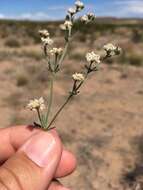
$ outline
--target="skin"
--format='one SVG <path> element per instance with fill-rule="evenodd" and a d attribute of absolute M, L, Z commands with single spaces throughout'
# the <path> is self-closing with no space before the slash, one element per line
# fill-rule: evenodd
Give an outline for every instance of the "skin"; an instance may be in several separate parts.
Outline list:
<path fill-rule="evenodd" d="M 64 177 L 70 174 L 75 170 L 76 166 L 76 160 L 72 153 L 63 148 L 61 148 L 62 146 L 56 130 L 52 130 L 49 132 L 41 132 L 44 133 L 49 133 L 56 139 L 57 143 L 57 155 L 59 150 L 62 152 L 57 157 L 59 160 L 58 165 L 56 166 L 54 174 L 52 173 L 52 177 L 44 174 L 46 173 L 43 168 L 41 168 L 30 160 L 23 152 L 19 151 L 20 147 L 30 138 L 32 138 L 37 134 L 41 133 L 40 129 L 33 128 L 32 126 L 16 126 L 4 129 L 0 129 L 0 189 L 3 190 L 31 190 L 69 190 L 63 186 L 57 181 L 57 177 L 58 178 Z"/>

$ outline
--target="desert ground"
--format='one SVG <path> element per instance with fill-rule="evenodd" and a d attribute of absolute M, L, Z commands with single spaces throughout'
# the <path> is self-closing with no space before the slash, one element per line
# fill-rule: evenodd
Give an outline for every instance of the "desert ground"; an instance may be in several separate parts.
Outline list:
<path fill-rule="evenodd" d="M 115 58 L 111 58 L 100 65 L 100 69 L 91 75 L 83 86 L 79 95 L 73 98 L 63 111 L 54 124 L 58 131 L 66 147 L 70 150 L 77 156 L 78 164 L 77 170 L 69 177 L 61 181 L 68 187 L 72 189 L 85 190 L 143 190 L 143 56 L 142 52 L 143 48 L 143 20 L 125 20 L 99 19 L 96 23 L 87 27 L 77 26 L 74 31 L 81 29 L 75 35 L 71 43 L 68 54 L 55 81 L 54 92 L 54 102 L 52 112 L 53 114 L 63 102 L 67 96 L 72 84 L 71 75 L 75 72 L 79 72 L 83 70 L 86 62 L 85 57 L 86 52 L 93 50 L 98 52 L 103 53 L 102 47 L 106 43 L 110 42 L 119 45 L 123 50 L 121 55 Z M 0 115 L 1 127 L 5 127 L 24 124 L 33 124 L 33 116 L 36 120 L 36 115 L 26 109 L 27 102 L 34 97 L 44 96 L 46 98 L 48 93 L 49 79 L 46 62 L 44 58 L 39 36 L 37 31 L 42 28 L 47 28 L 50 32 L 57 45 L 63 46 L 63 33 L 57 27 L 60 23 L 17 22 L 13 21 L 0 21 L 0 109 L 1 113 Z"/>

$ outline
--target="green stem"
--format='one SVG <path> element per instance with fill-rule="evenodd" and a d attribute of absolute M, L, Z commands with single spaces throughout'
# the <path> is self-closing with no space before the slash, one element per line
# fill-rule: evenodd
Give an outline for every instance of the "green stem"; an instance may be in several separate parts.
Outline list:
<path fill-rule="evenodd" d="M 54 116 L 50 123 L 49 124 L 47 128 L 48 130 L 50 127 L 56 119 L 63 109 L 67 104 L 69 101 L 69 100 L 75 95 L 71 93 L 65 102 L 60 108 Z M 83 81 L 77 86 L 76 91 L 83 85 L 84 81 Z M 87 70 L 87 72 L 85 76 L 85 80 L 87 78 L 89 74 Z M 74 85 L 76 84 L 75 82 Z M 74 91 L 74 86 L 73 89 Z"/>
<path fill-rule="evenodd" d="M 49 100 L 48 108 L 46 116 L 46 125 L 48 123 L 49 115 L 51 110 L 53 99 L 53 86 L 55 74 L 53 72 L 51 77 L 50 84 L 50 92 L 48 102 Z"/>
<path fill-rule="evenodd" d="M 43 128 L 44 128 L 43 123 L 43 122 L 40 112 L 39 108 L 35 109 L 37 110 L 39 120 L 42 127 Z"/>
<path fill-rule="evenodd" d="M 76 91 L 78 91 L 80 87 L 84 84 L 85 80 L 81 82 L 80 82 L 78 86 L 77 84 Z M 88 70 L 85 75 L 85 78 L 86 80 L 89 74 Z"/>
<path fill-rule="evenodd" d="M 50 122 L 47 128 L 48 130 L 50 127 L 56 119 L 61 112 L 68 103 L 70 99 L 75 95 L 71 93 L 65 102 L 56 113 Z M 76 87 L 76 91 L 83 85 L 84 81 L 83 81 Z M 89 73 L 88 70 L 85 76 L 85 79 L 88 77 Z M 76 85 L 76 82 L 74 82 L 74 86 Z M 73 86 L 73 90 L 72 90 L 73 92 L 74 88 Z"/>
<path fill-rule="evenodd" d="M 60 108 L 56 113 L 50 122 L 47 128 L 48 130 L 50 127 L 56 119 L 63 109 L 67 104 L 72 97 L 74 95 L 71 94 Z"/>
<path fill-rule="evenodd" d="M 58 65 L 62 65 L 61 64 L 65 58 L 67 51 L 67 50 L 69 46 L 69 40 L 68 43 L 67 41 L 62 55 L 58 63 Z"/>

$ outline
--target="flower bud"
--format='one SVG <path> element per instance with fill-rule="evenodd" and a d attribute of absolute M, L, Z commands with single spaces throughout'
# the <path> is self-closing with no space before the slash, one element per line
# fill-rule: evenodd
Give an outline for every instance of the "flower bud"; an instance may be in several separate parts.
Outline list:
<path fill-rule="evenodd" d="M 53 40 L 51 38 L 47 37 L 48 38 L 41 37 L 41 40 L 44 45 L 52 45 L 53 44 Z"/>
<path fill-rule="evenodd" d="M 84 75 L 80 73 L 76 73 L 72 75 L 73 80 L 76 81 L 80 81 L 81 82 L 85 80 L 84 76 L 82 76 Z"/>
<path fill-rule="evenodd" d="M 48 31 L 49 30 L 44 29 L 43 30 L 39 30 L 39 32 L 40 36 L 45 38 L 49 36 L 50 35 Z"/>
<path fill-rule="evenodd" d="M 76 11 L 77 12 L 75 8 L 69 8 L 68 11 L 68 13 L 72 15 L 72 17 L 75 13 L 76 15 Z"/>
<path fill-rule="evenodd" d="M 70 30 L 71 29 L 73 25 L 71 21 L 65 20 L 67 21 L 63 22 L 65 23 L 60 26 L 62 30 Z"/>
<path fill-rule="evenodd" d="M 100 59 L 100 55 L 96 54 L 92 51 L 92 52 L 86 54 L 86 56 L 87 62 L 91 63 L 92 62 L 100 63 L 101 62 Z"/>
<path fill-rule="evenodd" d="M 54 55 L 61 55 L 63 51 L 63 49 L 61 48 L 53 48 L 50 50 L 50 54 L 52 55 L 56 54 Z"/>

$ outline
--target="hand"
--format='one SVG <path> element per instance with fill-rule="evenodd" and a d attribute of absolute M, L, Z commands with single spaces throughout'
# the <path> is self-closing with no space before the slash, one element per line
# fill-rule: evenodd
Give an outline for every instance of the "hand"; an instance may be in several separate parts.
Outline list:
<path fill-rule="evenodd" d="M 76 167 L 76 161 L 74 156 L 69 152 L 63 149 L 61 142 L 56 131 L 52 130 L 48 132 L 41 131 L 40 129 L 35 129 L 29 126 L 18 126 L 4 129 L 0 129 L 0 190 L 69 190 L 64 187 L 55 179 L 69 175 Z"/>

